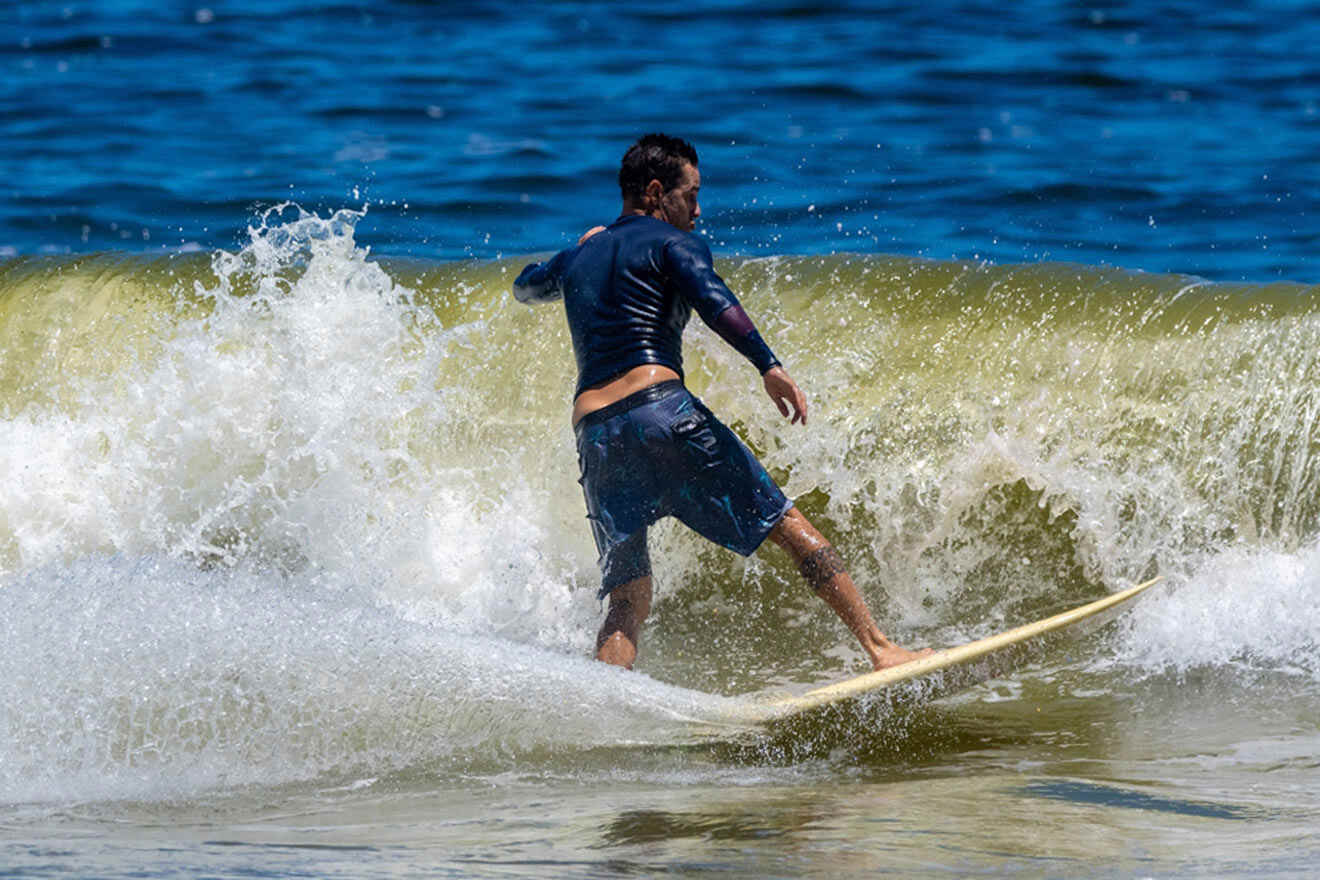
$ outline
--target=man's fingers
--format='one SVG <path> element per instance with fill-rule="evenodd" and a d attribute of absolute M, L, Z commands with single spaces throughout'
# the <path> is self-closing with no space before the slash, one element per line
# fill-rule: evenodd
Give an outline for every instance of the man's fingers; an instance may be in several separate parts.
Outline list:
<path fill-rule="evenodd" d="M 802 391 L 780 367 L 776 366 L 766 373 L 764 377 L 765 389 L 783 416 L 791 419 L 791 424 L 806 423 L 807 409 L 806 398 Z"/>
<path fill-rule="evenodd" d="M 805 396 L 800 390 L 795 388 L 791 396 L 793 414 L 791 424 L 795 424 L 799 422 L 806 425 L 806 403 Z M 788 415 L 787 410 L 783 414 Z"/>

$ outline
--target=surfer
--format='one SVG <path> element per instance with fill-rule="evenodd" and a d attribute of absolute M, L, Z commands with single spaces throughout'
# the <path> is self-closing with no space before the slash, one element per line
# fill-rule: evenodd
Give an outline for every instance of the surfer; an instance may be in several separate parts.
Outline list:
<path fill-rule="evenodd" d="M 681 335 L 692 311 L 760 371 L 766 393 L 791 424 L 807 424 L 807 399 L 766 344 L 737 299 L 714 270 L 709 247 L 691 231 L 700 216 L 698 154 L 686 140 L 649 133 L 624 154 L 618 178 L 623 200 L 621 216 L 608 227 L 596 226 L 548 261 L 527 266 L 513 283 L 513 294 L 522 303 L 563 300 L 579 371 L 572 416 L 584 492 L 602 575 L 601 598 L 609 596 L 608 610 L 596 642 L 596 659 L 630 668 L 635 660 L 640 631 L 652 603 L 652 582 L 646 527 L 663 516 L 673 515 L 704 537 L 748 557 L 768 538 L 787 551 L 812 589 L 830 606 L 859 641 L 876 670 L 920 656 L 894 644 L 880 632 L 837 551 L 791 503 L 744 444 L 683 386 Z"/>

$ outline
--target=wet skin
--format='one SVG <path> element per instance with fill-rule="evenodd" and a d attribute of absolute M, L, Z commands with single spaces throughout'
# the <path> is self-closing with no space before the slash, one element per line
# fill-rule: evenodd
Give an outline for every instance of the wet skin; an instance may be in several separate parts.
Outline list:
<path fill-rule="evenodd" d="M 878 629 L 862 596 L 841 564 L 825 567 L 810 565 L 809 558 L 824 555 L 839 560 L 824 537 L 794 506 L 768 535 L 798 563 L 813 590 L 830 606 L 858 640 L 875 669 L 891 667 L 930 653 L 929 649 L 916 653 L 895 645 Z M 596 641 L 596 659 L 630 669 L 636 658 L 641 628 L 650 611 L 653 583 L 650 574 L 619 585 L 610 594 L 609 609 Z M 651 180 L 638 200 L 625 200 L 622 213 L 651 215 L 684 231 L 691 231 L 701 214 L 699 202 L 700 174 L 696 167 L 685 162 L 678 185 L 666 191 L 659 180 Z M 659 382 L 681 378 L 673 369 L 657 365 L 641 365 L 606 382 L 583 390 L 574 401 L 572 420 L 574 425 L 588 414 Z M 763 374 L 764 389 L 782 415 L 793 424 L 807 425 L 807 401 L 801 389 L 781 366 L 772 367 Z M 599 225 L 582 234 L 579 244 L 606 228 Z"/>

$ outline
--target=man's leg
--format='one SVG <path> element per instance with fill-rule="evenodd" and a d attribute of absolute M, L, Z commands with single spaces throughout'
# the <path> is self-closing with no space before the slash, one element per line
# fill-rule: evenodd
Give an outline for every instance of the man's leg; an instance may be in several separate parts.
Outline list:
<path fill-rule="evenodd" d="M 795 507 L 790 509 L 768 536 L 788 552 L 811 587 L 834 611 L 857 638 L 876 669 L 898 665 L 930 652 L 912 652 L 895 645 L 879 631 L 864 601 L 851 579 L 840 556 L 818 530 Z"/>
<path fill-rule="evenodd" d="M 631 669 L 637 654 L 637 646 L 642 625 L 649 613 L 652 595 L 652 577 L 648 574 L 619 585 L 611 591 L 607 615 L 598 635 L 596 645 L 596 660 Z"/>

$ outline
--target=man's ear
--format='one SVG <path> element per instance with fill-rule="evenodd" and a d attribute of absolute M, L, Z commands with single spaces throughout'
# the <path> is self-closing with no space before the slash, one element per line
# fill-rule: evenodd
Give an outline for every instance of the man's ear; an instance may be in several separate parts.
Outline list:
<path fill-rule="evenodd" d="M 644 192 L 646 205 L 648 209 L 660 206 L 664 192 L 664 187 L 658 179 L 652 179 L 647 185 Z"/>

